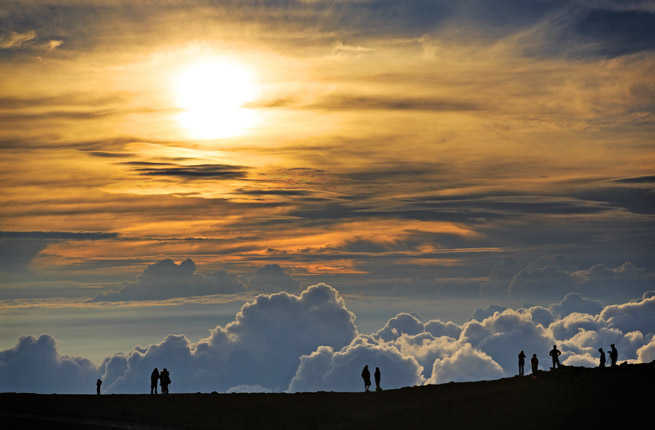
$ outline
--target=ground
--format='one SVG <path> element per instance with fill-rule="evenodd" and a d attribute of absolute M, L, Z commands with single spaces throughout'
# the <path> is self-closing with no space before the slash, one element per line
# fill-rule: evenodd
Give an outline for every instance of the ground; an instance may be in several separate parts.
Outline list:
<path fill-rule="evenodd" d="M 500 380 L 412 387 L 375 393 L 342 393 L 328 392 L 285 394 L 172 394 L 167 396 L 133 395 L 43 395 L 10 393 L 0 394 L 0 416 L 6 429 L 46 428 L 51 429 L 276 429 L 363 429 L 450 428 L 500 429 L 581 428 L 627 428 L 644 419 L 639 428 L 652 428 L 652 394 L 655 381 L 655 361 L 649 364 L 625 365 L 612 369 L 595 369 L 568 367 L 532 376 L 506 378 Z"/>

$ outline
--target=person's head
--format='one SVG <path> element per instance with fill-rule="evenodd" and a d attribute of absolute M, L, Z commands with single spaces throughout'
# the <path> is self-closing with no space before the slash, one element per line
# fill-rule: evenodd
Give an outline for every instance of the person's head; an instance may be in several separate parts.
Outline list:
<path fill-rule="evenodd" d="M 519 352 L 522 354 L 524 354 L 524 351 L 522 350 Z"/>
<path fill-rule="evenodd" d="M 615 348 L 615 344 L 611 344 L 611 347 L 614 348 Z"/>
<path fill-rule="evenodd" d="M 603 352 L 603 351 L 602 347 L 598 349 L 599 352 Z"/>
<path fill-rule="evenodd" d="M 535 358 L 536 358 L 536 352 L 535 355 L 534 353 L 532 357 Z"/>
<path fill-rule="evenodd" d="M 557 346 L 555 345 L 553 345 L 553 349 L 557 349 Z"/>

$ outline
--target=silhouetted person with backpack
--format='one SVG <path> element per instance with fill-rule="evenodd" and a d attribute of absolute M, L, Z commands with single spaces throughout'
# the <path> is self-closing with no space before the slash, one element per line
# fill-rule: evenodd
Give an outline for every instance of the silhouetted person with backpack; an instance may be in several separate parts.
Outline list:
<path fill-rule="evenodd" d="M 382 391 L 380 384 L 381 377 L 381 373 L 379 367 L 376 367 L 374 374 L 374 377 L 376 385 L 376 392 L 378 392 Z"/>
<path fill-rule="evenodd" d="M 611 367 L 615 367 L 617 366 L 618 356 L 618 351 L 613 343 L 612 345 L 611 343 L 611 349 L 609 353 L 610 357 L 611 365 Z"/>
<path fill-rule="evenodd" d="M 101 393 L 101 389 L 102 381 L 99 377 L 96 382 L 96 387 L 97 395 L 100 395 Z"/>
<path fill-rule="evenodd" d="M 559 357 L 561 354 L 561 350 L 560 352 L 557 348 L 555 344 L 552 349 L 549 353 L 552 359 L 552 369 L 559 368 L 560 366 Z"/>
<path fill-rule="evenodd" d="M 539 361 L 535 353 L 532 357 L 531 359 L 532 375 L 535 376 L 538 371 L 538 367 Z"/>
<path fill-rule="evenodd" d="M 602 348 L 599 348 L 598 350 L 600 355 L 599 360 L 599 368 L 605 368 L 606 361 L 606 357 L 605 353 Z"/>
<path fill-rule="evenodd" d="M 365 392 L 369 392 L 370 386 L 371 386 L 370 373 L 368 367 L 368 365 L 365 365 L 362 371 L 361 376 L 364 382 L 365 390 Z"/>
<path fill-rule="evenodd" d="M 159 370 L 156 368 L 152 371 L 151 376 L 151 394 L 157 394 L 157 387 L 160 377 Z"/>
<path fill-rule="evenodd" d="M 525 360 L 526 356 L 523 350 L 521 350 L 518 356 L 518 362 L 519 372 L 519 376 L 524 376 L 524 372 Z"/>
<path fill-rule="evenodd" d="M 170 376 L 168 371 L 165 367 L 159 376 L 162 393 L 163 394 L 168 394 L 169 392 L 168 386 L 169 386 L 172 381 L 171 382 Z"/>

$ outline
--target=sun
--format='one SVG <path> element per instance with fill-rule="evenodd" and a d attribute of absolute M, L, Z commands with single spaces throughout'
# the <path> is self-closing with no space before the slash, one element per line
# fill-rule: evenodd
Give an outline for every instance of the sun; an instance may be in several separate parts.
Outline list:
<path fill-rule="evenodd" d="M 203 139 L 223 138 L 238 136 L 254 125 L 256 121 L 256 112 L 243 106 L 257 98 L 258 90 L 252 71 L 236 62 L 226 59 L 213 58 L 203 60 L 192 64 L 183 69 L 174 79 L 174 89 L 177 107 L 182 110 L 177 116 L 178 122 L 192 138 Z"/>

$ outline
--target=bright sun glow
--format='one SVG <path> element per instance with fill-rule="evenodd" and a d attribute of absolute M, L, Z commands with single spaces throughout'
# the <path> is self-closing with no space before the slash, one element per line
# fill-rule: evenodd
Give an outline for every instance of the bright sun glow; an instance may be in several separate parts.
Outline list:
<path fill-rule="evenodd" d="M 257 87 L 250 70 L 234 62 L 222 59 L 212 59 L 195 63 L 183 70 L 175 79 L 176 105 L 183 110 L 177 117 L 179 122 L 187 131 L 192 138 L 205 139 L 232 137 L 241 134 L 254 125 L 256 118 L 255 110 L 242 107 L 247 103 L 254 100 L 257 95 Z"/>

